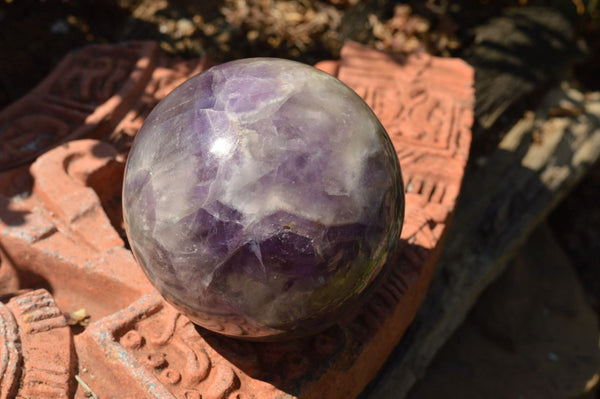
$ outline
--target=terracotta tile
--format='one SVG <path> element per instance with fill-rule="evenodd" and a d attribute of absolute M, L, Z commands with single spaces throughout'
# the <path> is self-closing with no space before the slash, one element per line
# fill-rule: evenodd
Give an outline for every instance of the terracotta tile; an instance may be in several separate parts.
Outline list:
<path fill-rule="evenodd" d="M 0 396 L 53 397 L 97 395 L 102 398 L 177 397 L 184 398 L 355 397 L 378 370 L 410 324 L 427 290 L 458 195 L 469 150 L 473 115 L 473 70 L 462 61 L 421 55 L 400 59 L 349 42 L 343 49 L 340 60 L 322 63 L 317 66 L 337 76 L 359 93 L 372 107 L 391 137 L 401 163 L 406 189 L 406 216 L 398 257 L 362 308 L 342 323 L 315 336 L 279 343 L 258 343 L 233 340 L 198 328 L 159 297 L 125 246 L 120 205 L 123 164 L 132 139 L 153 106 L 179 83 L 211 65 L 207 59 L 184 61 L 165 57 L 152 42 L 91 46 L 70 55 L 34 91 L 0 113 L 0 128 L 10 133 L 1 136 L 0 179 L 0 289 L 7 294 L 0 305 L 1 374 Z M 89 325 L 68 327 L 62 313 L 85 309 Z M 33 164 L 16 168 L 41 154 Z"/>

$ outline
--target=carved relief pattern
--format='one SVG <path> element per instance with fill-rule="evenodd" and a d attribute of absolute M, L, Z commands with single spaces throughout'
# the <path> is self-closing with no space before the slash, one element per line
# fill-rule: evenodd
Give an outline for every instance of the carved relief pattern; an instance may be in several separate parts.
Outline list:
<path fill-rule="evenodd" d="M 51 104 L 32 104 L 17 115 L 5 115 L 10 109 L 5 110 L 0 116 L 0 138 L 2 142 L 2 150 L 0 154 L 0 168 L 6 168 L 19 163 L 23 160 L 31 159 L 34 155 L 64 139 L 77 127 L 82 125 L 85 119 L 85 114 L 79 110 L 67 111 Z M 27 111 L 34 114 L 30 116 Z"/>
<path fill-rule="evenodd" d="M 11 304 L 16 316 L 23 322 L 22 328 L 25 333 L 34 334 L 45 332 L 50 330 L 67 326 L 66 321 L 62 313 L 55 304 L 53 299 L 46 290 L 36 290 L 17 297 L 13 299 Z"/>
<path fill-rule="evenodd" d="M 210 333 L 196 327 L 184 316 L 162 301 L 156 292 L 136 303 L 127 311 L 121 312 L 103 321 L 102 329 L 95 326 L 89 331 L 107 353 L 123 352 L 137 360 L 129 370 L 131 378 L 136 378 L 142 387 L 149 382 L 148 378 L 141 381 L 136 369 L 143 368 L 151 377 L 152 381 L 159 382 L 174 396 L 182 398 L 282 398 L 288 396 L 275 387 L 292 387 L 324 366 L 322 362 L 337 353 L 343 348 L 344 339 L 342 331 L 336 327 L 316 336 L 284 343 L 255 343 L 235 340 Z M 112 339 L 106 340 L 106 331 L 111 331 Z"/>
<path fill-rule="evenodd" d="M 231 367 L 213 365 L 205 350 L 202 338 L 198 335 L 190 321 L 169 307 L 165 307 L 157 314 L 150 318 L 144 319 L 137 323 L 134 329 L 128 331 L 122 336 L 118 338 L 121 345 L 126 348 L 170 390 L 176 396 L 185 398 L 204 397 L 225 398 L 240 386 L 239 378 Z M 219 379 L 222 383 L 217 387 L 210 383 L 211 377 Z"/>
<path fill-rule="evenodd" d="M 59 80 L 55 81 L 46 97 L 50 101 L 54 101 L 72 108 L 78 108 L 92 111 L 107 100 L 115 93 L 119 92 L 135 65 L 138 57 L 135 45 L 124 47 L 110 47 L 98 46 L 92 54 L 80 54 L 76 57 L 69 58 L 64 73 Z"/>
<path fill-rule="evenodd" d="M 20 345 L 17 325 L 11 312 L 5 305 L 0 303 L 0 339 L 2 340 L 0 350 L 0 374 L 2 377 L 0 383 L 0 398 L 8 398 L 16 389 L 16 384 L 20 376 L 19 367 L 21 360 L 21 354 L 19 348 Z"/>
<path fill-rule="evenodd" d="M 378 116 L 394 144 L 402 167 L 406 196 L 406 214 L 399 259 L 395 261 L 388 279 L 349 326 L 356 339 L 362 342 L 372 336 L 397 305 L 399 298 L 389 292 L 404 293 L 411 285 L 405 281 L 418 278 L 432 250 L 438 245 L 450 213 L 453 209 L 459 191 L 462 175 L 469 151 L 473 101 L 472 71 L 461 67 L 459 60 L 439 60 L 426 54 L 399 61 L 388 55 L 351 43 L 342 50 L 338 77 L 361 95 Z"/>
<path fill-rule="evenodd" d="M 441 239 L 458 194 L 470 143 L 473 99 L 472 70 L 460 61 L 421 56 L 400 60 L 353 43 L 344 46 L 339 63 L 327 67 L 358 92 L 374 110 L 391 137 L 402 166 L 406 195 L 406 216 L 397 258 L 390 261 L 389 271 L 368 302 L 344 323 L 314 336 L 283 343 L 258 343 L 232 340 L 200 329 L 164 302 L 151 287 L 116 233 L 106 201 L 118 202 L 118 189 L 102 194 L 89 188 L 94 175 L 114 179 L 137 131 L 154 105 L 182 81 L 210 66 L 205 58 L 191 61 L 171 60 L 158 54 L 154 43 L 136 43 L 120 46 L 91 46 L 69 57 L 29 96 L 0 113 L 0 145 L 6 149 L 0 157 L 0 169 L 25 161 L 63 140 L 89 135 L 103 138 L 117 148 L 92 140 L 77 141 L 44 154 L 24 175 L 31 173 L 34 185 L 19 196 L 0 196 L 7 205 L 0 207 L 0 245 L 21 273 L 39 275 L 55 288 L 54 297 L 42 289 L 13 297 L 5 307 L 0 306 L 0 399 L 17 393 L 23 397 L 58 397 L 96 394 L 100 397 L 257 398 L 286 398 L 310 392 L 319 397 L 353 396 L 367 383 L 368 370 L 376 370 L 404 332 L 424 294 L 434 266 Z M 91 324 L 74 339 L 83 386 L 71 387 L 74 365 L 61 354 L 56 362 L 38 361 L 29 355 L 42 338 L 54 333 L 58 347 L 71 347 L 69 328 L 54 300 L 62 307 L 77 303 L 90 310 Z M 8 187 L 0 177 L 0 193 L 5 193 Z M 20 376 L 17 362 L 25 365 Z"/>
<path fill-rule="evenodd" d="M 47 79 L 26 96 L 0 112 L 0 170 L 31 160 L 36 156 L 62 142 L 94 133 L 100 123 L 121 112 L 119 108 L 127 105 L 123 99 L 137 96 L 137 92 L 145 86 L 157 49 L 155 44 L 148 42 L 135 42 L 121 46 L 99 45 L 89 46 L 71 54 L 64 59 Z"/>
<path fill-rule="evenodd" d="M 126 371 L 134 384 L 129 394 L 144 394 L 143 387 L 151 384 L 157 386 L 157 393 L 166 392 L 176 397 L 193 399 L 198 398 L 226 399 L 241 398 L 273 398 L 282 393 L 264 382 L 257 390 L 257 383 L 232 363 L 228 361 L 206 342 L 189 320 L 164 302 L 156 292 L 152 292 L 129 307 L 97 323 L 86 332 L 107 354 L 125 359 L 129 365 Z M 115 382 L 123 380 L 124 375 L 115 376 Z M 252 349 L 251 344 L 247 344 L 248 348 Z M 253 391 L 261 392 L 256 395 Z"/>
<path fill-rule="evenodd" d="M 70 379 L 74 366 L 72 361 L 70 332 L 63 316 L 48 291 L 39 288 L 39 290 L 22 292 L 7 300 L 6 304 L 0 303 L 0 340 L 2 340 L 0 351 L 0 371 L 2 375 L 0 382 L 0 398 L 63 398 L 68 396 L 71 391 Z"/>

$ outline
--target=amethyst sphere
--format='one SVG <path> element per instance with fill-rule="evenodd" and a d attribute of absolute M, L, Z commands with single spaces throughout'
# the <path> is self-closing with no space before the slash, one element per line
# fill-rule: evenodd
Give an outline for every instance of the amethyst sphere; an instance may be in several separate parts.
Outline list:
<path fill-rule="evenodd" d="M 182 84 L 156 106 L 139 132 L 129 154 L 123 190 L 124 219 L 131 248 L 140 265 L 163 296 L 198 325 L 230 336 L 259 340 L 271 340 L 310 334 L 333 324 L 359 303 L 396 249 L 403 217 L 404 202 L 401 175 L 394 148 L 379 121 L 361 98 L 337 79 L 310 66 L 286 60 L 260 58 L 236 61 L 213 67 Z"/>

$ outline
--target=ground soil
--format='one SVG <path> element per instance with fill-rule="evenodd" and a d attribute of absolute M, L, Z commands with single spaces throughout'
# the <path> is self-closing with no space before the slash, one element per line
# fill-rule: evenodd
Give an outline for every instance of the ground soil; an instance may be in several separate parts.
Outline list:
<path fill-rule="evenodd" d="M 295 59 L 309 63 L 337 57 L 344 41 L 350 39 L 366 43 L 383 50 L 399 53 L 424 51 L 441 56 L 461 56 L 473 41 L 473 30 L 500 12 L 506 6 L 546 5 L 559 9 L 574 25 L 579 43 L 588 49 L 588 55 L 572 68 L 576 83 L 582 91 L 600 90 L 600 4 L 594 0 L 485 1 L 465 0 L 460 1 L 436 0 L 399 3 L 388 0 L 253 0 L 247 1 L 235 0 L 186 2 L 182 0 L 96 0 L 78 2 L 74 0 L 0 0 L 0 110 L 23 95 L 40 82 L 67 52 L 89 43 L 113 43 L 126 40 L 151 39 L 159 41 L 162 49 L 177 56 L 194 57 L 206 53 L 217 62 L 248 56 L 275 56 Z M 586 299 L 600 315 L 600 168 L 598 163 L 579 185 L 549 218 L 549 224 L 583 283 Z M 492 146 L 475 142 L 472 157 L 479 157 Z M 491 140 L 485 135 L 476 135 L 475 140 Z"/>

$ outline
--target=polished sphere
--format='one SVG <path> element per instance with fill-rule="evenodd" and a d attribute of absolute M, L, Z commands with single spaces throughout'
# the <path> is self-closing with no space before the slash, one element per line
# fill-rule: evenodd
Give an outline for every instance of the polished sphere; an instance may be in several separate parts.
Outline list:
<path fill-rule="evenodd" d="M 404 202 L 401 175 L 395 151 L 385 131 L 365 102 L 339 80 L 310 66 L 286 60 L 259 58 L 236 61 L 213 67 L 182 84 L 156 106 L 135 138 L 127 163 L 123 193 L 124 218 L 130 245 L 139 264 L 164 298 L 200 326 L 231 336 L 259 340 L 272 340 L 311 334 L 331 325 L 357 306 L 397 247 L 403 216 Z"/>

